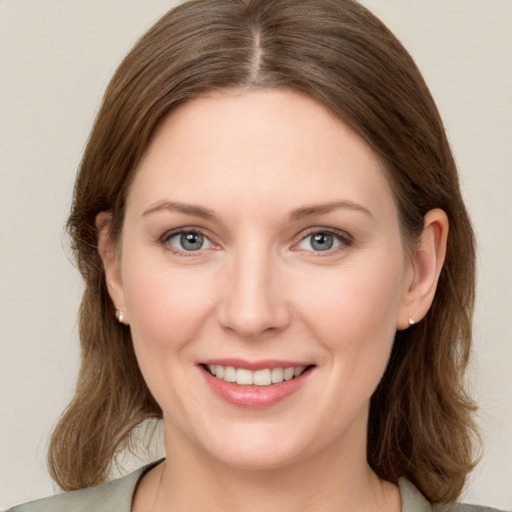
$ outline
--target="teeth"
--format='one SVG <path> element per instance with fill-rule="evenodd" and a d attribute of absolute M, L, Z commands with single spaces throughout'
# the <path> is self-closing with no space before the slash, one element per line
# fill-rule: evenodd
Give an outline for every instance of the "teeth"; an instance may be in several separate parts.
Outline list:
<path fill-rule="evenodd" d="M 301 375 L 305 369 L 305 367 L 298 367 L 294 369 L 294 377 L 297 377 Z"/>
<path fill-rule="evenodd" d="M 274 368 L 271 373 L 271 377 L 272 383 L 279 383 L 283 381 L 284 379 L 284 370 L 281 368 Z"/>
<path fill-rule="evenodd" d="M 265 369 L 254 371 L 242 368 L 226 367 L 219 365 L 207 365 L 208 371 L 214 376 L 227 382 L 243 385 L 269 386 L 273 384 L 277 384 L 300 376 L 305 370 L 306 366 L 296 367 Z"/>
<path fill-rule="evenodd" d="M 294 376 L 294 368 L 287 368 L 285 369 L 284 370 L 284 376 L 283 374 L 284 380 L 291 380 Z"/>
<path fill-rule="evenodd" d="M 227 382 L 228 382 L 232 383 L 236 381 L 236 369 L 233 367 L 225 367 L 224 370 L 224 374 L 223 379 Z"/>
<path fill-rule="evenodd" d="M 269 369 L 262 369 L 264 370 L 260 370 L 250 373 L 253 373 L 253 384 L 259 386 L 268 386 L 272 384 L 271 375 L 271 370 Z"/>
<path fill-rule="evenodd" d="M 245 369 L 237 369 L 236 372 L 236 383 L 240 385 L 252 385 L 253 383 L 253 374 L 254 373 L 249 370 Z"/>

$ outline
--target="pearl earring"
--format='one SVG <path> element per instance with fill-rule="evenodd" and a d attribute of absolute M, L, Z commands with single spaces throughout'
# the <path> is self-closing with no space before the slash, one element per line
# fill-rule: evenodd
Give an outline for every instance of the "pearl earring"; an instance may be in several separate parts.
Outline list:
<path fill-rule="evenodd" d="M 409 312 L 408 318 L 408 322 L 409 326 L 413 326 L 415 323 L 415 321 L 413 319 L 411 314 Z"/>
<path fill-rule="evenodd" d="M 123 324 L 124 322 L 124 317 L 123 313 L 119 308 L 115 308 L 116 313 L 116 317 L 119 323 Z"/>

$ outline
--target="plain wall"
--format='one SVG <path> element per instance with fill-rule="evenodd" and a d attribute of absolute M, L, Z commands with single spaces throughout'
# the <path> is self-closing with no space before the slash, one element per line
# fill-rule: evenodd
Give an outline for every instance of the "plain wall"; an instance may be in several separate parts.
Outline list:
<path fill-rule="evenodd" d="M 63 227 L 69 209 L 74 176 L 105 86 L 123 55 L 138 37 L 175 2 L 159 0 L 0 0 L 0 508 L 55 492 L 44 465 L 49 434 L 72 391 L 78 364 L 76 316 L 81 289 L 81 280 L 69 260 L 69 250 Z M 478 299 L 475 328 L 475 348 L 471 380 L 480 409 L 479 418 L 483 428 L 485 455 L 471 478 L 464 500 L 504 508 L 512 507 L 512 341 L 509 322 L 512 317 L 512 142 L 510 124 L 512 117 L 512 1 L 506 0 L 367 0 L 363 2 L 387 23 L 416 59 L 441 110 L 460 170 L 465 193 L 479 241 Z M 130 469 L 141 461 L 129 461 Z"/>

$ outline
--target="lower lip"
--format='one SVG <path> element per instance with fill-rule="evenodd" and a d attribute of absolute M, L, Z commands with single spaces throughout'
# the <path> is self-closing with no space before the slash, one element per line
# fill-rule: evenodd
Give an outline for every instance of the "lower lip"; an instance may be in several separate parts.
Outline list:
<path fill-rule="evenodd" d="M 311 369 L 306 371 L 298 377 L 279 383 L 267 386 L 241 385 L 227 382 L 222 379 L 214 377 L 204 368 L 200 367 L 208 385 L 213 392 L 222 399 L 230 404 L 240 408 L 251 409 L 259 409 L 273 406 L 294 393 L 304 385 L 311 373 Z"/>

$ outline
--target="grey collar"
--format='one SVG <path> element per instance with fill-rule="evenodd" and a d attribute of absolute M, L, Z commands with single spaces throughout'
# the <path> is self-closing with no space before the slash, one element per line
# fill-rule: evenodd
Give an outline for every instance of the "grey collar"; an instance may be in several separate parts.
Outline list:
<path fill-rule="evenodd" d="M 414 485 L 410 481 L 405 478 L 400 478 L 398 482 L 402 503 L 402 512 L 431 512 L 432 506 Z"/>

